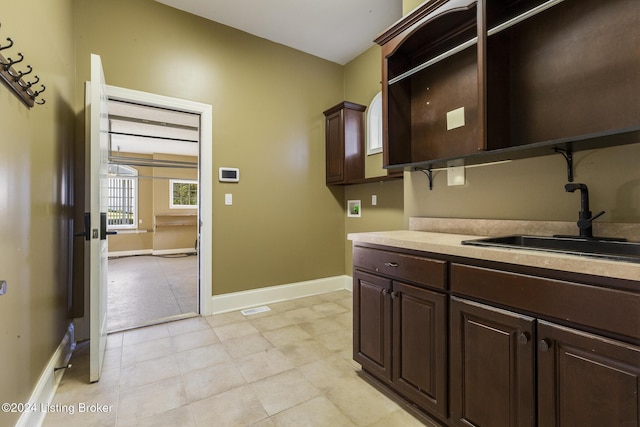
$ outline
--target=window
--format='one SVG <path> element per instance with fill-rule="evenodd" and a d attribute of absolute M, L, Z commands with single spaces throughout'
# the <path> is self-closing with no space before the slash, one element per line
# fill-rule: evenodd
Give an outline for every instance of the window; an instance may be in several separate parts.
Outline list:
<path fill-rule="evenodd" d="M 377 154 L 382 152 L 382 96 L 381 92 L 378 92 L 373 99 L 368 109 L 367 118 L 367 155 Z"/>
<path fill-rule="evenodd" d="M 136 228 L 137 224 L 137 170 L 128 166 L 114 165 L 108 165 L 108 228 Z"/>
<path fill-rule="evenodd" d="M 198 182 L 191 180 L 170 180 L 170 208 L 197 208 L 198 204 Z"/>

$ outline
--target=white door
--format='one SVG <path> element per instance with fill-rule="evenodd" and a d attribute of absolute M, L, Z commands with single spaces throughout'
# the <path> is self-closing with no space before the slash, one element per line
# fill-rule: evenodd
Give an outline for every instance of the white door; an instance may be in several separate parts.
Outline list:
<path fill-rule="evenodd" d="M 91 81 L 87 84 L 85 93 L 86 103 L 86 125 L 87 129 L 86 150 L 86 198 L 87 210 L 90 214 L 90 238 L 85 245 L 85 269 L 88 268 L 90 303 L 90 382 L 99 381 L 106 346 L 107 328 L 107 257 L 108 253 L 107 240 L 107 202 L 108 123 L 106 86 L 100 56 L 91 54 Z"/>

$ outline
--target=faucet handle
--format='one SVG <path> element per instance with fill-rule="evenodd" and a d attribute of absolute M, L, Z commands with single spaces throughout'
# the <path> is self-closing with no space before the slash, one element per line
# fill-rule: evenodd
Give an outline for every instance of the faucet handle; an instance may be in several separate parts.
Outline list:
<path fill-rule="evenodd" d="M 601 211 L 595 215 L 590 217 L 591 218 L 584 218 L 579 220 L 577 224 L 580 229 L 582 230 L 586 229 L 591 228 L 592 224 L 593 221 L 604 214 L 605 214 L 605 211 Z"/>

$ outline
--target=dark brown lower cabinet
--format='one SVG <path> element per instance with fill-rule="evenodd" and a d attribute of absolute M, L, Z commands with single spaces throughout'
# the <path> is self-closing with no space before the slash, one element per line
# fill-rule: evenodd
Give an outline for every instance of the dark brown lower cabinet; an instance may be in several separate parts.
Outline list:
<path fill-rule="evenodd" d="M 382 277 L 355 271 L 353 289 L 353 359 L 361 364 L 364 369 L 382 379 L 391 379 L 391 306 L 389 296 L 391 289 L 391 280 Z"/>
<path fill-rule="evenodd" d="M 625 426 L 631 427 L 640 425 L 640 348 L 628 344 L 545 322 L 539 321 L 538 330 L 538 426 L 576 427 Z"/>
<path fill-rule="evenodd" d="M 430 413 L 447 419 L 447 377 L 446 324 L 446 295 L 403 283 L 393 282 L 392 300 L 393 330 L 392 380 L 397 391 Z"/>
<path fill-rule="evenodd" d="M 417 286 L 366 273 L 356 270 L 354 274 L 354 360 L 361 364 L 363 369 L 373 375 L 420 408 L 443 419 L 447 418 L 447 351 L 446 346 L 447 324 L 446 295 Z"/>
<path fill-rule="evenodd" d="M 530 317 L 453 297 L 450 304 L 451 320 L 450 336 L 451 390 L 451 425 L 458 426 L 501 427 L 535 426 L 535 395 L 534 338 L 535 320 Z"/>

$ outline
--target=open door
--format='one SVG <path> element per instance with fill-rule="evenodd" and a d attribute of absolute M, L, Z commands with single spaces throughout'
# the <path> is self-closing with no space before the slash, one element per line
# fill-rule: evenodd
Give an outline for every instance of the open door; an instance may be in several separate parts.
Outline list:
<path fill-rule="evenodd" d="M 84 275 L 89 279 L 90 306 L 90 382 L 99 381 L 106 346 L 107 328 L 107 258 L 108 254 L 107 237 L 107 204 L 108 120 L 106 87 L 100 56 L 91 54 L 91 81 L 87 83 L 85 92 L 86 108 L 86 126 L 87 130 L 85 167 L 86 171 L 86 209 L 89 214 L 87 236 L 85 243 L 85 269 L 89 270 Z"/>

